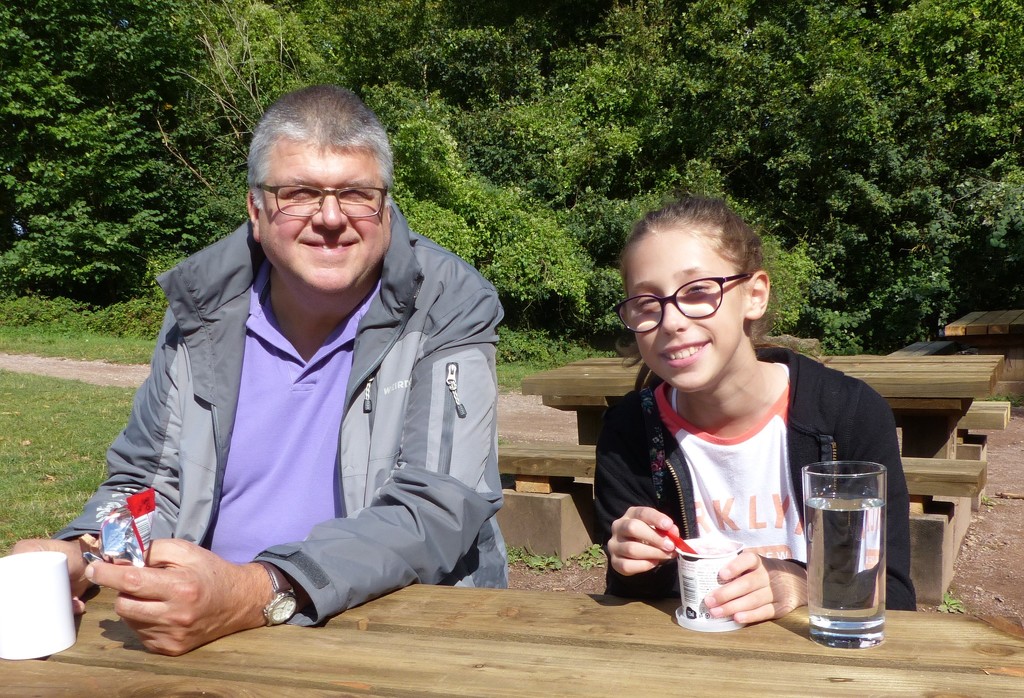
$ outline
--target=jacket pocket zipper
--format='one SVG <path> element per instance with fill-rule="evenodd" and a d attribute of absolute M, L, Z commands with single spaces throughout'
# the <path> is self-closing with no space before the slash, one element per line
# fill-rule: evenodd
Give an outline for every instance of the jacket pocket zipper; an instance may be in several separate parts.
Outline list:
<path fill-rule="evenodd" d="M 445 401 L 442 419 L 442 428 L 438 468 L 442 474 L 449 474 L 450 470 L 453 450 L 454 423 L 456 415 L 460 418 L 465 418 L 467 411 L 458 396 L 458 371 L 459 367 L 457 363 L 451 362 L 446 365 L 446 377 L 445 382 L 452 399 Z"/>
<path fill-rule="evenodd" d="M 448 363 L 446 367 L 447 371 L 446 383 L 449 391 L 453 398 L 456 412 L 459 418 L 465 418 L 467 414 L 466 409 L 459 399 L 458 392 L 458 363 Z"/>

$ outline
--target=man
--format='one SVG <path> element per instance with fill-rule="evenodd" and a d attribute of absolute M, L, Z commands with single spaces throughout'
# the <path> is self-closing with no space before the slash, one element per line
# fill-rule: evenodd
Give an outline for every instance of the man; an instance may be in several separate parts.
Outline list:
<path fill-rule="evenodd" d="M 494 518 L 502 500 L 496 455 L 495 327 L 503 315 L 493 287 L 462 260 L 412 232 L 387 194 L 392 182 L 392 156 L 385 132 L 373 113 L 349 90 L 319 85 L 287 94 L 269 108 L 254 132 L 249 157 L 248 224 L 159 277 L 170 304 L 147 379 L 136 395 L 128 425 L 108 452 L 109 475 L 78 518 L 52 540 L 21 541 L 14 552 L 53 548 L 67 552 L 76 612 L 83 612 L 86 593 L 96 584 L 119 591 L 115 608 L 151 651 L 178 655 L 221 636 L 270 623 L 318 624 L 345 609 L 415 582 L 503 587 L 508 583 L 505 547 Z M 97 532 L 103 515 L 132 493 L 152 486 L 156 490 L 157 510 L 147 567 L 83 562 L 84 534 Z"/>

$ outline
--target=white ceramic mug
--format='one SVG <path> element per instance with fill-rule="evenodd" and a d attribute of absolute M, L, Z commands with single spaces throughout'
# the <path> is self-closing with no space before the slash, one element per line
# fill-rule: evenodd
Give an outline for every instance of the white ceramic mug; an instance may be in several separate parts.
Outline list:
<path fill-rule="evenodd" d="M 29 659 L 43 657 L 65 650 L 74 644 L 76 637 L 66 554 L 53 551 L 37 551 L 16 554 L 0 558 L 0 597 L 4 603 L 4 610 L 0 617 L 0 658 L 11 660 Z"/>

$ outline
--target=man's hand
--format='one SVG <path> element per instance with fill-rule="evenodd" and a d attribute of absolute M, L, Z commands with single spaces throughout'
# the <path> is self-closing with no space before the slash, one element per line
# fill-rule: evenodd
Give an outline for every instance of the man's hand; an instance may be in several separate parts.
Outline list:
<path fill-rule="evenodd" d="M 265 570 L 257 564 L 236 565 L 199 546 L 179 539 L 153 540 L 146 568 L 97 562 L 86 567 L 86 577 L 93 582 L 120 592 L 113 608 L 139 636 L 146 648 L 157 653 L 177 656 L 226 635 L 264 625 L 263 608 L 273 596 L 271 582 Z"/>
<path fill-rule="evenodd" d="M 85 575 L 86 564 L 81 554 L 90 547 L 79 540 L 34 539 L 26 539 L 15 544 L 11 550 L 11 554 L 45 551 L 61 552 L 66 555 L 72 596 L 72 605 L 73 611 L 77 616 L 85 611 L 85 604 L 82 598 L 92 585 Z"/>
<path fill-rule="evenodd" d="M 675 547 L 671 540 L 659 533 L 655 529 L 665 530 L 678 535 L 678 528 L 670 517 L 655 509 L 648 507 L 630 507 L 622 517 L 613 522 L 611 529 L 612 533 L 608 546 L 611 567 L 622 575 L 629 576 L 649 571 L 676 556 Z"/>

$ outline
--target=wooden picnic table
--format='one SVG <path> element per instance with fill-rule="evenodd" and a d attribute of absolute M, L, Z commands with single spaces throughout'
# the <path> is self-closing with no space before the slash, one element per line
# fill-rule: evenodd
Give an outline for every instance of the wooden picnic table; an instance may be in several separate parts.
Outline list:
<path fill-rule="evenodd" d="M 983 354 L 1002 355 L 1005 361 L 997 390 L 1000 394 L 1024 395 L 1024 309 L 1012 309 L 1010 310 L 978 311 L 969 313 L 944 327 L 941 334 L 947 339 L 952 339 L 962 344 L 974 347 Z"/>
<path fill-rule="evenodd" d="M 956 424 L 966 413 L 974 399 L 988 397 L 993 394 L 1003 359 L 994 355 L 888 356 L 859 355 L 822 358 L 827 365 L 863 380 L 880 393 L 891 406 L 903 433 L 903 456 L 956 458 Z M 596 444 L 604 410 L 634 388 L 637 367 L 617 358 L 596 358 L 579 361 L 524 377 L 521 388 L 524 394 L 541 395 L 544 405 L 576 412 L 579 444 Z"/>
<path fill-rule="evenodd" d="M 283 696 L 535 696 L 540 695 L 623 696 L 641 691 L 646 695 L 893 696 L 1017 696 L 1024 684 L 1024 642 L 1019 625 L 1004 619 L 979 620 L 965 615 L 887 612 L 884 644 L 864 651 L 823 648 L 809 639 L 806 608 L 780 619 L 724 633 L 698 633 L 680 628 L 672 617 L 679 600 L 644 602 L 571 593 L 458 588 L 414 585 L 343 613 L 320 628 L 279 627 L 261 628 L 223 638 L 177 658 L 147 653 L 124 623 L 113 613 L 111 592 L 101 592 L 81 619 L 76 645 L 45 660 L 0 661 L 4 696 L 68 695 L 109 698 L 146 695 Z"/>

